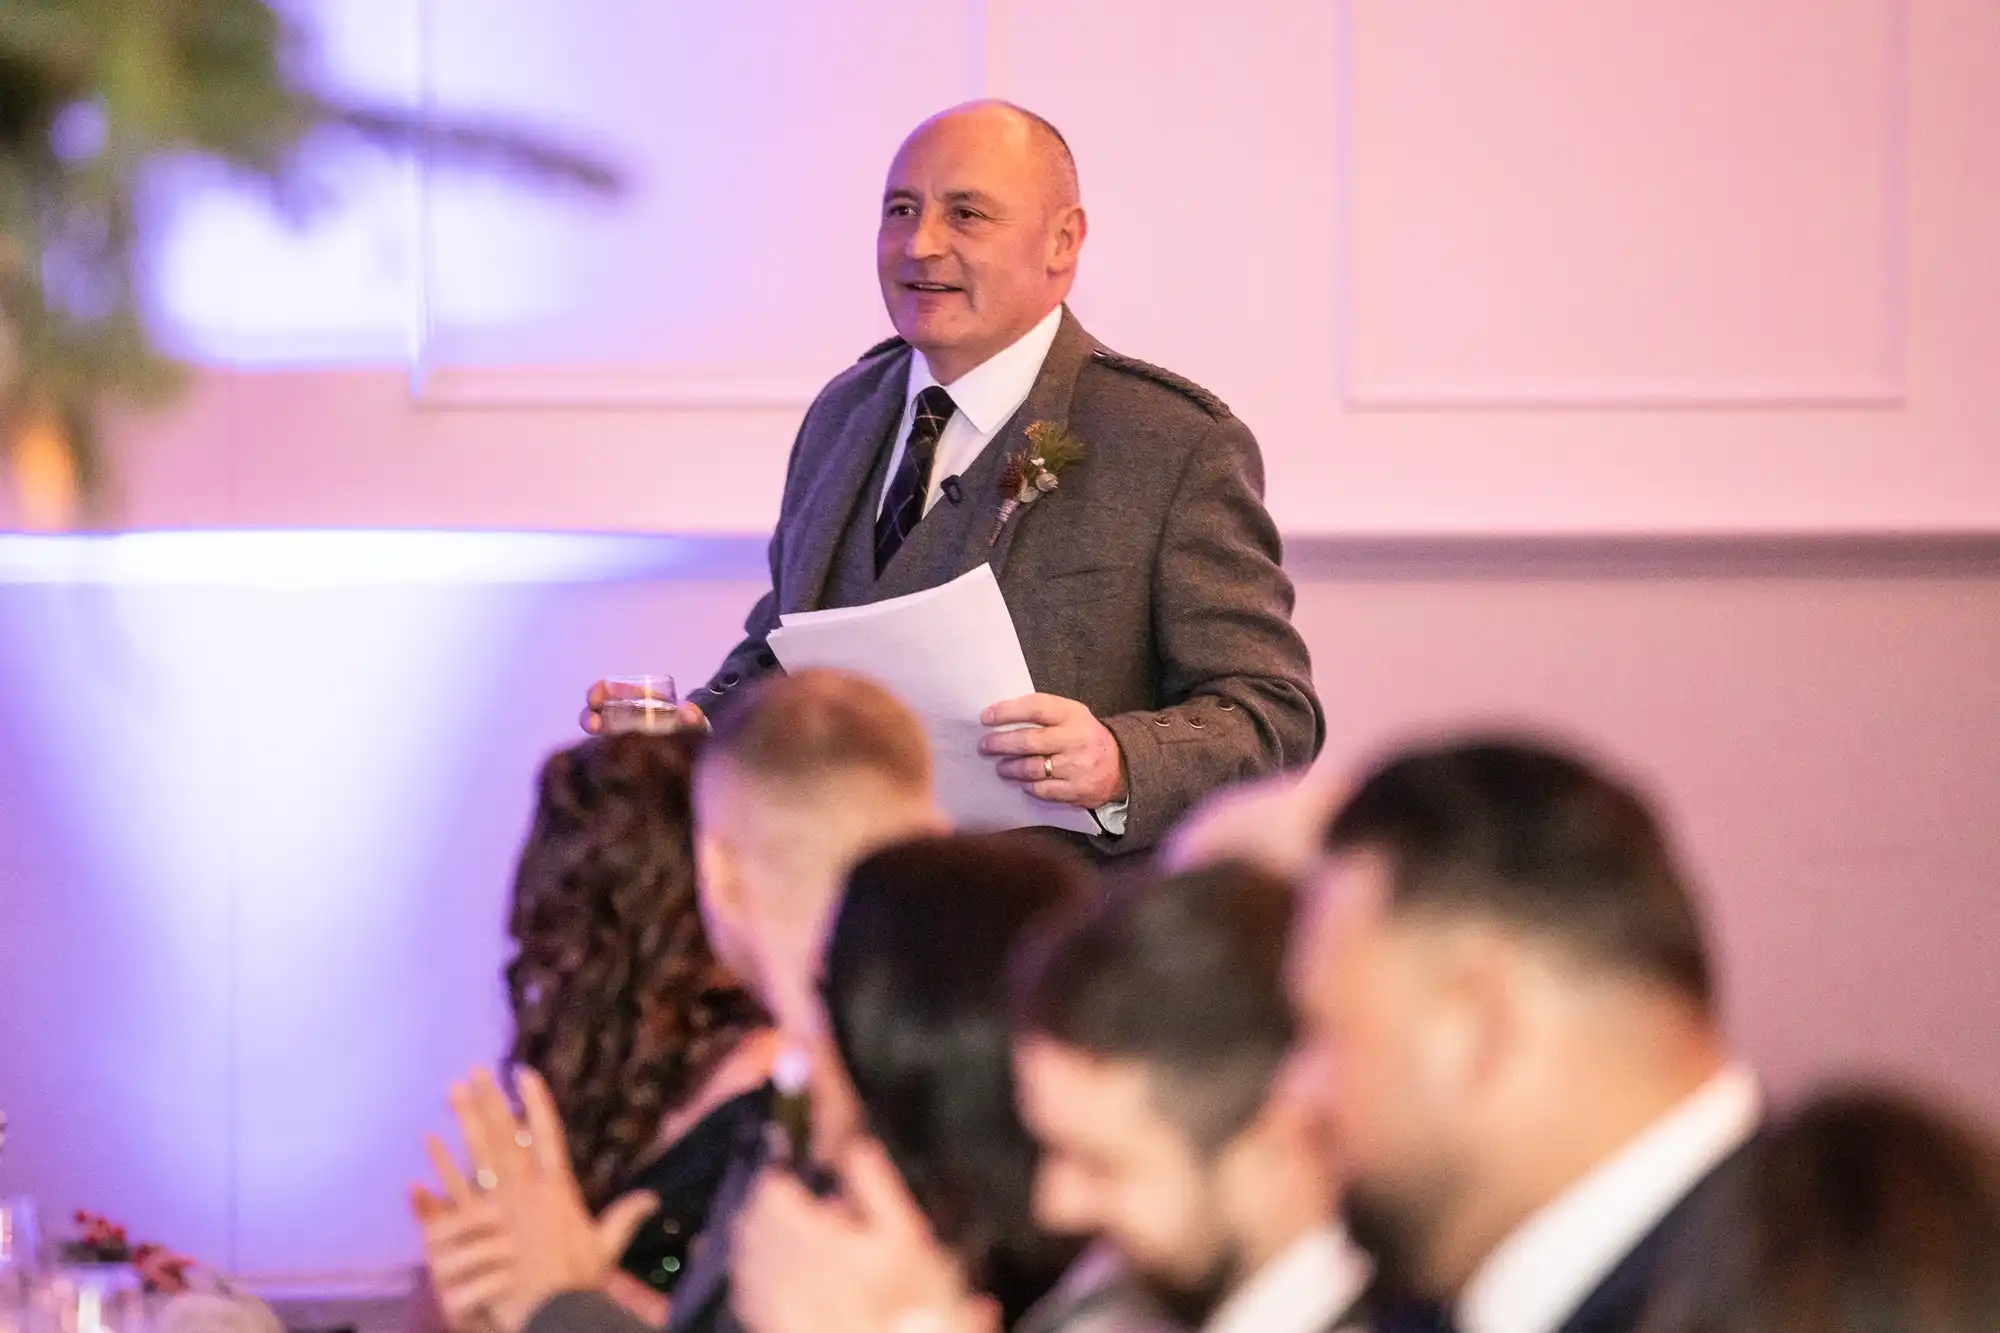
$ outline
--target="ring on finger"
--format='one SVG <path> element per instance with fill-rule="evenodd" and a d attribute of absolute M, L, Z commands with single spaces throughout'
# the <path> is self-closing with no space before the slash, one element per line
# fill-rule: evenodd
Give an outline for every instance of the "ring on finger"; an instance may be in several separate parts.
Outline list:
<path fill-rule="evenodd" d="M 1044 780 L 1051 780 L 1054 776 L 1054 764 L 1052 755 L 1044 755 Z"/>

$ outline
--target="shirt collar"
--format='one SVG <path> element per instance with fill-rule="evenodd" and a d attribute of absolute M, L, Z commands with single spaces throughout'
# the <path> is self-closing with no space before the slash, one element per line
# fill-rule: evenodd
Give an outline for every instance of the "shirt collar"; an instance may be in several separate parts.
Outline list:
<path fill-rule="evenodd" d="M 1637 1245 L 1694 1186 L 1751 1137 L 1762 1114 L 1762 1097 L 1754 1074 L 1745 1065 L 1729 1064 L 1624 1147 L 1515 1229 L 1482 1265 L 1457 1301 L 1457 1325 L 1465 1333 L 1551 1333 L 1610 1274 L 1621 1258 Z"/>
<path fill-rule="evenodd" d="M 1204 1333 L 1323 1333 L 1357 1302 L 1369 1279 L 1372 1265 L 1340 1228 L 1331 1224 L 1301 1236 L 1230 1295 L 1204 1327 Z"/>
<path fill-rule="evenodd" d="M 1063 309 L 1059 304 L 1022 337 L 963 375 L 947 389 L 957 410 L 985 437 L 994 434 L 1020 406 L 1033 387 L 1060 328 Z M 921 350 L 914 352 L 909 369 L 905 400 L 906 410 L 922 390 L 937 383 Z"/>

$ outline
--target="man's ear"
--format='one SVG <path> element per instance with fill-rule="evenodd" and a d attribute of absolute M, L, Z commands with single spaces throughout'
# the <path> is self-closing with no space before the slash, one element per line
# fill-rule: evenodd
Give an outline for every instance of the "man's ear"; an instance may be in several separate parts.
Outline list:
<path fill-rule="evenodd" d="M 1316 1168 L 1323 1165 L 1327 1137 L 1324 1122 L 1310 1091 L 1311 1069 L 1296 1053 L 1279 1068 L 1261 1106 L 1239 1135 L 1239 1141 L 1250 1146 L 1265 1159 L 1265 1170 L 1296 1177 L 1308 1162 Z"/>
<path fill-rule="evenodd" d="M 749 965 L 749 960 L 743 957 L 744 923 L 747 913 L 744 882 L 738 853 L 725 839 L 707 831 L 696 831 L 695 846 L 699 905 L 712 948 L 726 965 L 739 972 Z"/>
<path fill-rule="evenodd" d="M 1441 943 L 1434 965 L 1429 1059 L 1435 1073 L 1461 1096 L 1473 1093 L 1500 1074 L 1523 1037 L 1526 998 L 1519 973 L 1522 961 L 1518 944 L 1491 929 L 1473 927 L 1455 931 Z"/>
<path fill-rule="evenodd" d="M 1049 271 L 1053 276 L 1074 273 L 1088 229 L 1087 215 L 1081 205 L 1070 205 L 1062 210 L 1055 219 L 1050 230 L 1051 241 Z"/>
<path fill-rule="evenodd" d="M 731 853 L 724 841 L 705 829 L 698 827 L 694 839 L 697 880 L 705 907 L 720 907 L 733 892 L 733 868 Z"/>
<path fill-rule="evenodd" d="M 1218 1201 L 1230 1229 L 1240 1235 L 1254 1232 L 1262 1215 L 1275 1205 L 1287 1207 L 1309 1204 L 1316 1215 L 1331 1215 L 1337 1202 L 1333 1164 L 1328 1157 L 1326 1140 L 1317 1115 L 1299 1094 L 1288 1069 L 1281 1071 L 1253 1117 L 1218 1154 L 1212 1168 L 1219 1186 Z"/>

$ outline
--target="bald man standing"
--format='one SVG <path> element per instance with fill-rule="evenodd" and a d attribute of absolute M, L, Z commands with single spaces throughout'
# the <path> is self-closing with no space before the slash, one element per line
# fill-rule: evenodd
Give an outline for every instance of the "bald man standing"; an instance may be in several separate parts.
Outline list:
<path fill-rule="evenodd" d="M 745 637 L 692 702 L 721 715 L 747 683 L 778 665 L 765 640 L 782 614 L 865 604 L 943 584 L 983 563 L 992 565 L 1017 627 L 1038 694 L 994 703 L 981 720 L 989 729 L 1030 722 L 1034 728 L 989 731 L 982 744 L 1003 775 L 1043 797 L 1094 812 L 1101 855 L 1149 849 L 1205 792 L 1237 778 L 1304 766 L 1318 753 L 1324 726 L 1304 644 L 1289 622 L 1294 590 L 1280 567 L 1280 539 L 1262 501 L 1263 464 L 1253 435 L 1215 396 L 1177 375 L 1105 349 L 1065 308 L 1087 229 L 1071 152 L 1053 125 L 1009 103 L 979 102 L 945 112 L 917 127 L 890 163 L 876 249 L 881 292 L 897 333 L 831 382 L 809 408 L 794 445 L 770 555 L 772 587 L 748 616 Z M 1083 454 L 1055 473 L 1058 484 L 1002 517 L 1003 501 L 1020 482 L 1031 430 L 1066 432 Z"/>

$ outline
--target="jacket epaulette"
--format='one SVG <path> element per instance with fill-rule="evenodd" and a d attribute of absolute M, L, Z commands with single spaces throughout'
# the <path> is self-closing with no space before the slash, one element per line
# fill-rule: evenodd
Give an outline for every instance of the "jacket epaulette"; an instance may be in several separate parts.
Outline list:
<path fill-rule="evenodd" d="M 859 357 L 857 361 L 866 361 L 889 352 L 899 349 L 907 345 L 906 341 L 899 334 L 888 338 L 871 347 Z"/>
<path fill-rule="evenodd" d="M 1191 400 L 1210 416 L 1219 418 L 1229 416 L 1229 408 L 1218 397 L 1201 386 L 1161 367 L 1099 347 L 1093 350 L 1092 355 L 1095 360 L 1109 368 L 1149 380 L 1172 390 Z"/>

